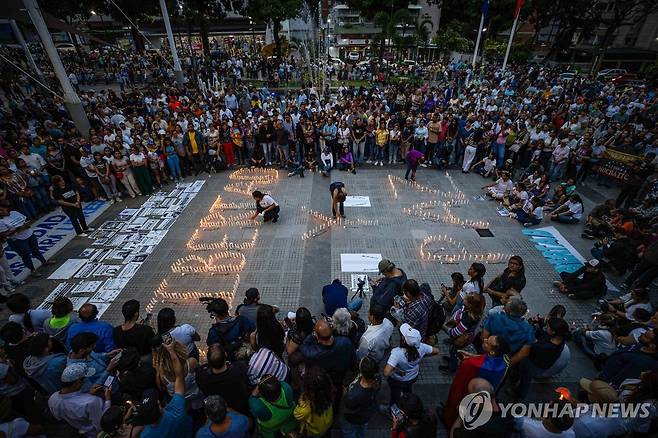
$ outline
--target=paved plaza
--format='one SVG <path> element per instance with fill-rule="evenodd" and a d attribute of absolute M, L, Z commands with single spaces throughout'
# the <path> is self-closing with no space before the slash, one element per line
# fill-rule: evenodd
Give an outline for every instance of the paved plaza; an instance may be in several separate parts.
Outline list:
<path fill-rule="evenodd" d="M 393 261 L 412 278 L 429 283 L 436 294 L 442 282 L 450 285 L 450 273 L 459 271 L 465 274 L 471 261 L 447 262 L 421 260 L 421 246 L 425 241 L 424 252 L 439 256 L 467 254 L 466 258 L 499 253 L 503 263 L 487 264 L 485 283 L 504 269 L 507 255 L 518 254 L 524 259 L 528 284 L 522 293 L 532 314 L 543 314 L 558 302 L 567 307 L 567 319 L 578 327 L 589 320 L 593 302 L 570 302 L 552 290 L 552 282 L 559 278 L 555 270 L 535 248 L 517 221 L 498 215 L 496 202 L 476 199 L 488 181 L 477 175 L 441 171 L 420 169 L 417 182 L 423 187 L 406 185 L 402 179 L 403 167 L 360 169 L 356 175 L 335 171 L 329 179 L 309 172 L 304 179 L 297 177 L 288 178 L 283 170 L 271 179 L 272 173 L 226 172 L 207 177 L 201 190 L 175 221 L 166 235 L 102 316 L 114 325 L 121 322 L 121 303 L 134 297 L 154 313 L 164 306 L 175 308 L 179 321 L 193 324 L 204 339 L 211 321 L 198 297 L 221 294 L 237 305 L 248 287 L 259 287 L 263 302 L 279 306 L 283 312 L 293 311 L 299 306 L 307 306 L 316 316 L 322 312 L 321 288 L 338 277 L 349 287 L 352 274 L 341 271 L 341 254 L 352 253 L 380 254 Z M 343 181 L 350 194 L 369 197 L 371 207 L 346 207 L 347 221 L 315 236 L 313 232 L 325 224 L 320 215 L 330 215 L 330 181 Z M 590 362 L 572 346 L 571 366 L 550 381 L 534 383 L 529 399 L 547 399 L 556 386 L 566 386 L 575 391 L 578 379 L 596 374 Z M 438 371 L 439 357 L 422 361 L 420 377 L 413 389 L 432 405 L 444 400 L 452 377 Z M 253 202 L 247 194 L 252 188 L 270 193 L 281 206 L 281 218 L 277 224 L 251 224 L 243 218 Z M 446 218 L 445 207 L 428 203 L 447 200 L 453 222 L 466 223 L 482 222 L 479 226 L 490 229 L 494 237 L 480 237 L 473 227 L 422 218 L 407 213 L 420 203 L 427 203 L 420 213 Z M 592 242 L 580 239 L 581 225 L 557 225 L 559 231 L 586 259 Z M 62 281 L 45 280 L 29 282 L 22 289 L 38 304 Z M 75 258 L 92 243 L 89 239 L 76 238 L 54 257 L 58 265 L 70 258 Z M 92 224 L 98 228 L 103 222 L 115 219 L 124 208 L 138 208 L 143 200 L 135 199 L 113 206 Z M 604 199 L 603 194 L 583 186 L 581 192 L 586 202 L 586 212 Z M 377 415 L 370 436 L 383 436 L 390 423 Z M 383 402 L 388 396 L 388 390 L 380 392 Z M 429 242 L 428 236 L 437 236 L 438 241 Z M 367 316 L 367 303 L 360 313 Z"/>

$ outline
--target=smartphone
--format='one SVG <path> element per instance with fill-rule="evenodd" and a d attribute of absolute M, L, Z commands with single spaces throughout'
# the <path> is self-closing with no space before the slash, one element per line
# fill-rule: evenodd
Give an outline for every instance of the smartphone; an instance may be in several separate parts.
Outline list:
<path fill-rule="evenodd" d="M 148 312 L 142 323 L 145 325 L 149 325 L 150 321 L 152 318 L 153 314 Z"/>
<path fill-rule="evenodd" d="M 404 419 L 404 415 L 397 405 L 398 404 L 394 404 L 390 406 L 390 411 L 392 416 L 397 420 L 398 424 L 402 423 Z"/>
<path fill-rule="evenodd" d="M 114 359 L 118 362 L 122 356 L 123 350 L 119 351 L 113 358 Z"/>
<path fill-rule="evenodd" d="M 110 375 L 106 378 L 106 379 L 103 385 L 106 388 L 111 388 L 113 382 L 115 378 L 114 376 Z"/>
<path fill-rule="evenodd" d="M 171 344 L 173 340 L 173 339 L 170 333 L 169 332 L 165 332 L 167 333 L 162 334 L 163 343 L 166 344 Z"/>

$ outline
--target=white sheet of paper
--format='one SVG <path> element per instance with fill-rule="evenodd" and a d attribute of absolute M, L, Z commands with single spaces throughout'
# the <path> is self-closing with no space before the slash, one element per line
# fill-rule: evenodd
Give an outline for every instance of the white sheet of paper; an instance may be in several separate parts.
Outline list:
<path fill-rule="evenodd" d="M 124 264 L 124 268 L 118 275 L 118 277 L 123 278 L 132 278 L 139 269 L 142 263 L 136 262 L 131 262 L 125 265 Z"/>
<path fill-rule="evenodd" d="M 109 278 L 103 283 L 102 290 L 119 290 L 119 291 L 123 289 L 130 279 L 128 278 Z"/>
<path fill-rule="evenodd" d="M 371 207 L 370 199 L 369 196 L 352 196 L 348 195 L 344 203 L 344 207 Z"/>
<path fill-rule="evenodd" d="M 88 262 L 78 270 L 78 271 L 74 276 L 74 278 L 86 278 L 90 277 L 97 268 L 99 265 L 98 263 Z"/>
<path fill-rule="evenodd" d="M 370 253 L 369 254 L 355 253 L 349 253 L 345 254 L 341 254 L 341 272 L 378 272 L 378 264 L 382 259 L 382 255 Z"/>
<path fill-rule="evenodd" d="M 55 280 L 68 279 L 72 277 L 81 267 L 87 263 L 87 259 L 70 259 L 65 262 L 55 271 L 47 279 Z"/>
<path fill-rule="evenodd" d="M 93 281 L 83 281 L 79 283 L 73 288 L 72 292 L 77 294 L 86 293 L 90 294 L 95 293 L 103 282 L 95 280 Z"/>

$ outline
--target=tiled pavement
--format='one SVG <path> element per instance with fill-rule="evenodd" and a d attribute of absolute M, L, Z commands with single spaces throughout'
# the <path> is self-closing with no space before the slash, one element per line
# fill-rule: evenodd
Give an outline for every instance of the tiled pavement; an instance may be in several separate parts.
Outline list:
<path fill-rule="evenodd" d="M 282 171 L 276 184 L 264 187 L 282 206 L 280 223 L 260 226 L 255 248 L 242 250 L 246 260 L 245 268 L 240 274 L 237 302 L 248 287 L 259 287 L 264 302 L 278 305 L 284 311 L 294 310 L 302 304 L 318 315 L 321 311 L 321 287 L 337 277 L 349 284 L 349 274 L 340 272 L 340 254 L 348 252 L 380 253 L 402 267 L 411 278 L 430 283 L 435 290 L 441 282 L 449 283 L 449 273 L 456 271 L 466 272 L 469 261 L 455 265 L 419 260 L 419 244 L 426 235 L 446 234 L 461 242 L 467 250 L 476 253 L 488 252 L 515 253 L 524 258 L 528 284 L 523 294 L 532 314 L 543 313 L 559 301 L 567 307 L 567 318 L 580 324 L 588 320 L 593 304 L 567 301 L 551 290 L 551 283 L 559 277 L 554 269 L 521 233 L 521 228 L 516 221 L 498 216 L 495 203 L 471 199 L 487 181 L 476 175 L 465 175 L 453 170 L 451 175 L 470 203 L 453 209 L 454 214 L 462 219 L 487 220 L 495 237 L 481 238 L 474 230 L 411 218 L 403 214 L 402 208 L 418 202 L 431 200 L 433 195 L 397 185 L 398 199 L 394 199 L 387 174 L 403 175 L 403 167 L 361 169 L 356 175 L 335 171 L 329 179 L 309 173 L 305 179 L 287 178 Z M 183 276 L 171 272 L 171 263 L 189 253 L 186 245 L 202 217 L 206 215 L 219 194 L 226 203 L 251 201 L 246 196 L 222 190 L 230 182 L 227 172 L 210 177 L 199 194 L 185 210 L 165 238 L 149 257 L 103 317 L 114 324 L 121 321 L 120 304 L 127 299 L 135 298 L 146 304 L 162 280 L 166 278 L 171 292 L 193 291 L 210 293 L 231 288 L 236 274 L 190 274 Z M 302 234 L 320 223 L 301 210 L 302 205 L 330 214 L 329 181 L 344 181 L 351 194 L 370 196 L 372 208 L 346 208 L 348 219 L 378 220 L 378 226 L 333 229 L 315 238 L 303 241 Z M 585 357 L 572 347 L 572 363 L 563 373 L 547 382 L 534 383 L 529 399 L 542 400 L 550 396 L 553 387 L 562 385 L 576 390 L 578 378 L 596 373 Z M 430 406 L 445 399 L 452 378 L 437 371 L 438 358 L 427 358 L 422 364 L 420 377 L 414 388 Z M 176 310 L 178 320 L 192 323 L 203 336 L 211 324 L 203 305 L 195 300 L 174 298 L 158 301 L 155 310 L 168 305 Z M 202 233 L 202 242 L 219 242 L 225 233 L 235 243 L 248 241 L 255 229 L 230 226 Z M 592 242 L 580 239 L 581 225 L 557 225 L 558 230 L 587 259 Z M 417 174 L 420 183 L 447 191 L 452 190 L 444 172 L 422 169 Z M 58 283 L 49 280 L 32 281 L 21 289 L 38 304 Z M 54 258 L 59 263 L 80 253 L 91 242 L 77 237 Z M 586 202 L 586 211 L 605 198 L 597 186 L 579 189 Z M 389 425 L 381 416 L 372 421 L 370 436 L 386 436 Z M 138 205 L 140 200 L 129 200 L 119 206 L 111 207 L 95 225 L 114 218 L 121 208 Z M 485 281 L 502 270 L 505 264 L 488 265 Z M 240 211 L 224 211 L 223 215 L 230 216 Z M 380 397 L 385 401 L 388 393 L 385 389 Z"/>

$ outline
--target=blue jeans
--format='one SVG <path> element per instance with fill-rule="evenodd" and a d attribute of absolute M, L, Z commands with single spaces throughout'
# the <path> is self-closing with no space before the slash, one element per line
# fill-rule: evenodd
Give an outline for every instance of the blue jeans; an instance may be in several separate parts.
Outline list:
<path fill-rule="evenodd" d="M 169 171 L 171 177 L 177 180 L 181 178 L 181 170 L 180 161 L 178 155 L 173 154 L 167 157 L 167 163 Z"/>
<path fill-rule="evenodd" d="M 383 161 L 384 157 L 384 146 L 381 147 L 377 145 L 375 145 L 375 147 L 373 157 L 374 161 Z"/>
<path fill-rule="evenodd" d="M 399 144 L 389 143 L 389 161 L 395 163 L 397 163 L 398 159 L 398 156 Z"/>
<path fill-rule="evenodd" d="M 505 145 L 504 143 L 500 144 L 495 142 L 493 144 L 493 150 L 495 154 L 496 158 L 496 164 L 498 169 L 502 169 L 504 165 L 505 155 Z"/>
<path fill-rule="evenodd" d="M 366 158 L 371 160 L 374 159 L 375 151 L 374 149 L 375 145 L 374 137 L 366 137 L 365 144 L 365 154 L 364 154 Z"/>
<path fill-rule="evenodd" d="M 39 250 L 37 237 L 33 234 L 27 239 L 22 240 L 18 239 L 8 239 L 7 242 L 10 248 L 19 255 L 25 266 L 32 271 L 36 270 L 32 261 L 32 257 L 37 259 L 43 264 L 47 262 Z"/>
<path fill-rule="evenodd" d="M 344 438 L 365 438 L 367 431 L 368 427 L 368 423 L 362 424 L 354 424 L 349 422 L 343 418 L 341 420 L 341 428 Z"/>
<path fill-rule="evenodd" d="M 569 224 L 574 224 L 579 222 L 579 219 L 577 219 L 572 216 L 568 216 L 563 214 L 559 214 L 556 220 L 559 222 Z"/>
<path fill-rule="evenodd" d="M 566 162 L 558 164 L 552 163 L 550 173 L 550 181 L 556 181 L 562 178 L 563 170 L 566 164 Z"/>

